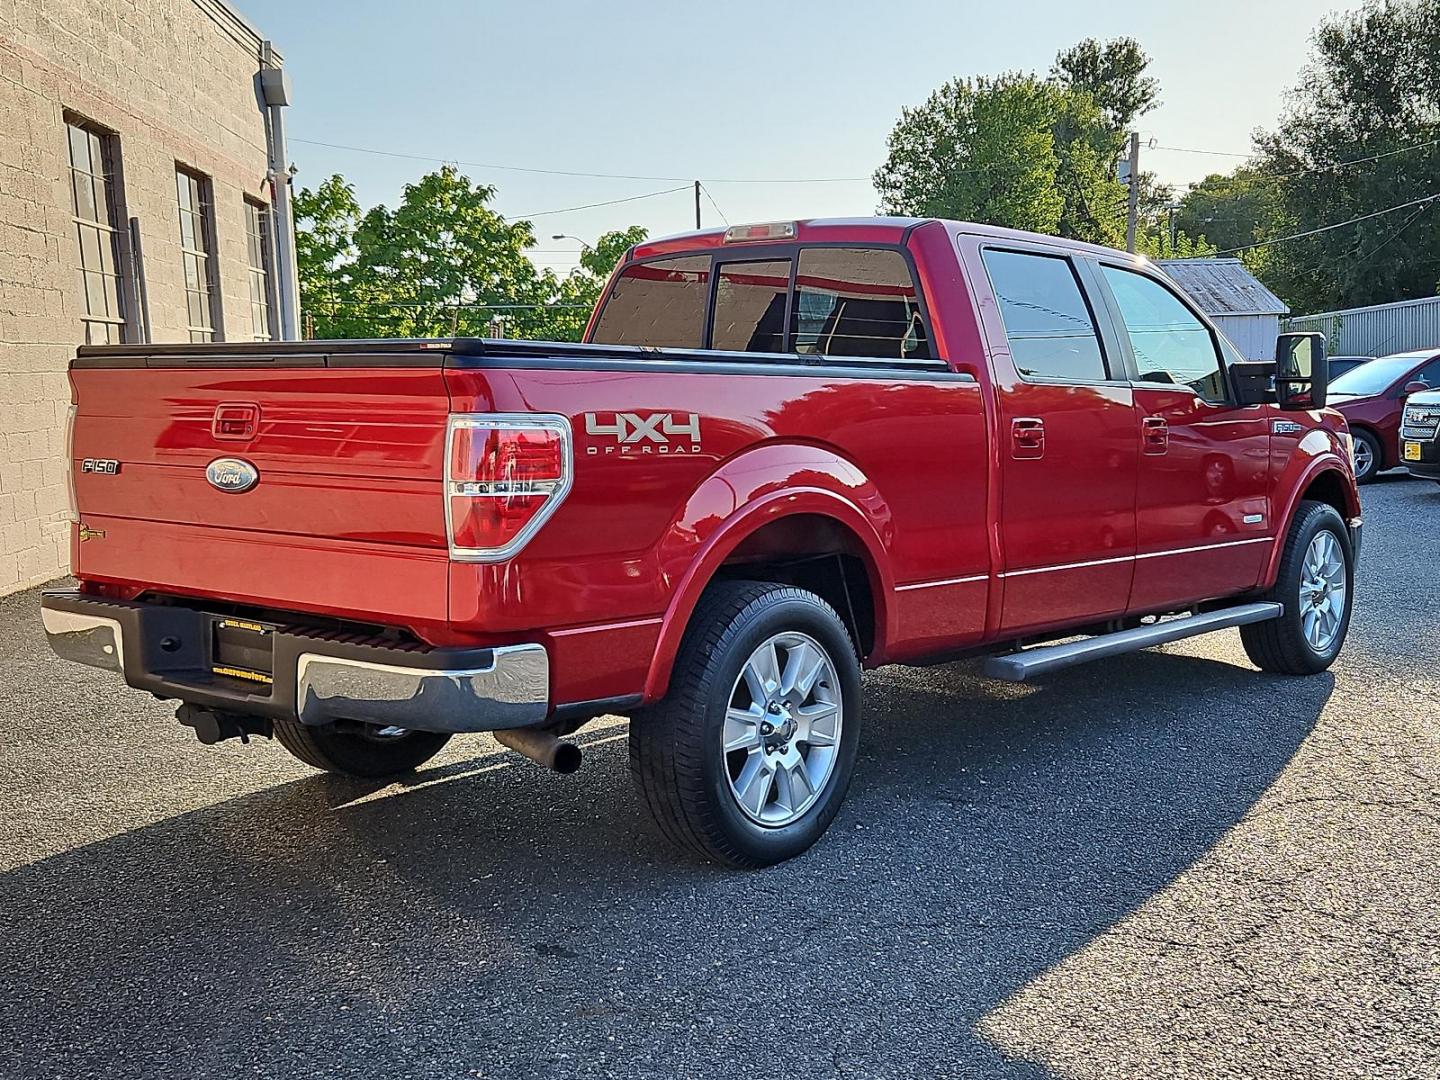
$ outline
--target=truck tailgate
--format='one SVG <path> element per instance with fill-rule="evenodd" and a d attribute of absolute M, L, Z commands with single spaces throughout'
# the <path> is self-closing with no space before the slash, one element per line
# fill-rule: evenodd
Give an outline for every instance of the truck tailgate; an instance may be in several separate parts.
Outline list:
<path fill-rule="evenodd" d="M 76 500 L 84 525 L 72 560 L 76 574 L 85 578 L 274 607 L 443 622 L 447 614 L 447 554 L 441 477 L 448 398 L 440 365 L 414 367 L 240 366 L 74 367 L 71 376 L 77 405 L 72 449 Z M 214 460 L 234 457 L 255 467 L 260 481 L 243 493 L 224 492 L 207 480 L 207 468 Z"/>

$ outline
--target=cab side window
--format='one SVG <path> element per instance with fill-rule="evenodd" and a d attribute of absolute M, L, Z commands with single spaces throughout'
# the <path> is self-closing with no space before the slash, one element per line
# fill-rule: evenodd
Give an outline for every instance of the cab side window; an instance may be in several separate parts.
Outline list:
<path fill-rule="evenodd" d="M 1095 321 L 1079 285 L 1071 263 L 1065 257 L 987 249 L 982 258 L 996 296 L 1014 364 L 1021 377 L 1037 381 L 1103 381 L 1109 378 Z"/>
<path fill-rule="evenodd" d="M 1117 303 L 1134 355 L 1140 381 L 1187 387 L 1208 403 L 1223 403 L 1227 398 L 1223 370 L 1214 340 L 1208 328 L 1169 289 L 1147 276 L 1113 266 L 1103 266 L 1103 274 Z"/>

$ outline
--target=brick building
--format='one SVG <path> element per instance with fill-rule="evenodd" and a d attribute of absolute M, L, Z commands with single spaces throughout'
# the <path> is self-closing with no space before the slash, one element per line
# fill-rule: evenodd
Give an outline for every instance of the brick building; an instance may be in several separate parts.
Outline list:
<path fill-rule="evenodd" d="M 64 464 L 68 361 L 78 343 L 264 339 L 294 336 L 294 264 L 282 123 L 288 91 L 278 53 L 223 0 L 10 0 L 0 3 L 0 594 L 52 579 L 68 569 L 69 534 Z"/>

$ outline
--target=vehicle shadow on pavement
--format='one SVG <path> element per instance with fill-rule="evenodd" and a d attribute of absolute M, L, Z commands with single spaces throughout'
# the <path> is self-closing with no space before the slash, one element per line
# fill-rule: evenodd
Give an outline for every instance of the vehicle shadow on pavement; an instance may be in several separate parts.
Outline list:
<path fill-rule="evenodd" d="M 1313 728 L 1334 684 L 1330 675 L 1296 681 L 1176 653 L 1145 653 L 1059 674 L 1037 687 L 994 684 L 964 665 L 868 675 L 862 750 L 853 791 L 829 835 L 808 855 L 760 874 L 732 873 L 690 862 L 651 834 L 629 789 L 621 728 L 585 732 L 587 767 L 574 777 L 549 775 L 512 754 L 492 753 L 420 772 L 408 785 L 373 785 L 311 775 L 25 865 L 0 877 L 0 1074 L 140 1076 L 1048 1076 L 1037 1064 L 1008 1059 L 976 1032 L 981 1016 L 1136 908 L 1203 855 L 1253 806 Z"/>

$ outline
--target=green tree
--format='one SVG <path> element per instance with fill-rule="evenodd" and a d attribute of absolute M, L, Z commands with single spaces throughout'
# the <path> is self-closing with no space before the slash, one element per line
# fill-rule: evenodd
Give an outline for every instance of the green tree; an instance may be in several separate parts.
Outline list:
<path fill-rule="evenodd" d="M 1145 73 L 1151 60 L 1134 38 L 1123 37 L 1103 42 L 1089 38 L 1057 54 L 1051 73 L 1052 80 L 1069 89 L 1087 93 L 1101 110 L 1112 130 L 1122 134 L 1129 130 L 1134 120 L 1159 105 L 1159 82 Z"/>
<path fill-rule="evenodd" d="M 405 187 L 400 202 L 393 210 L 381 204 L 362 213 L 351 186 L 338 175 L 296 196 L 297 255 L 304 313 L 315 337 L 416 337 L 489 334 L 498 316 L 507 336 L 577 340 L 611 269 L 628 248 L 646 235 L 639 226 L 605 235 L 582 253 L 581 266 L 565 277 L 539 270 L 525 253 L 536 241 L 529 221 L 508 221 L 488 206 L 496 191 L 446 166 Z"/>
<path fill-rule="evenodd" d="M 1136 247 L 1138 252 L 1154 259 L 1179 259 L 1201 257 L 1215 254 L 1217 248 L 1202 236 L 1194 237 L 1176 228 L 1173 239 L 1168 221 L 1147 222 L 1137 233 Z"/>
<path fill-rule="evenodd" d="M 533 227 L 527 221 L 509 222 L 487 205 L 495 195 L 494 187 L 477 184 L 448 165 L 405 187 L 395 210 L 380 204 L 366 212 L 355 233 L 356 259 L 349 269 L 351 301 L 356 312 L 378 337 L 483 336 L 494 314 L 505 313 L 522 332 L 540 320 L 534 307 L 545 303 L 554 289 L 523 252 L 535 242 Z"/>
<path fill-rule="evenodd" d="M 355 235 L 362 213 L 353 188 L 338 175 L 333 175 L 314 189 L 303 188 L 294 196 L 295 241 L 301 309 L 309 318 L 310 331 L 315 337 L 328 338 L 344 336 L 343 318 L 349 310 L 349 290 L 348 267 L 355 257 Z"/>
<path fill-rule="evenodd" d="M 1279 190 L 1277 179 L 1254 165 L 1242 165 L 1229 174 L 1212 174 L 1190 188 L 1181 199 L 1176 215 L 1176 228 L 1191 235 L 1202 236 L 1217 248 L 1226 251 L 1250 247 L 1268 234 L 1279 213 L 1277 198 Z M 1241 255 L 1248 261 L 1254 257 L 1248 251 Z"/>
<path fill-rule="evenodd" d="M 1440 192 L 1440 67 L 1440 4 L 1435 0 L 1371 0 L 1363 8 L 1325 19 L 1314 34 L 1312 53 L 1277 130 L 1257 138 L 1259 169 L 1273 177 L 1273 207 L 1258 235 L 1268 239 L 1346 221 Z M 1263 249 L 1263 279 L 1298 310 L 1320 310 L 1434 295 L 1440 278 L 1440 207 L 1432 202 Z"/>
<path fill-rule="evenodd" d="M 1113 244 L 1118 212 L 1123 236 L 1124 188 L 1113 178 L 1112 132 L 1090 96 L 1026 74 L 1012 73 L 995 78 L 955 79 L 936 90 L 922 106 L 904 109 L 888 140 L 888 157 L 873 177 L 885 213 L 957 218 Z"/>
<path fill-rule="evenodd" d="M 578 341 L 582 335 L 590 314 L 614 268 L 630 248 L 647 238 L 647 230 L 640 226 L 632 226 L 627 229 L 605 233 L 593 245 L 585 245 L 580 256 L 580 266 L 558 281 L 554 301 L 547 310 L 548 318 L 539 336 L 554 341 Z"/>

